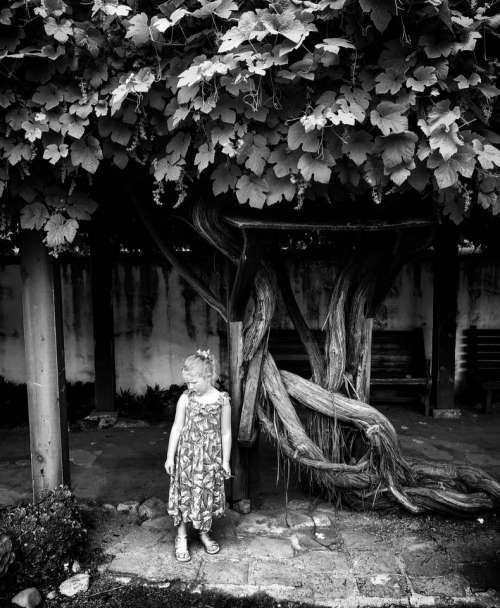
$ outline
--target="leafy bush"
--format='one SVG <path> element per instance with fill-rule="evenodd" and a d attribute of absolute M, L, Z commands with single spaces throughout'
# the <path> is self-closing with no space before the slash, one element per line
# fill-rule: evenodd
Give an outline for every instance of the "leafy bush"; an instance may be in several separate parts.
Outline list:
<path fill-rule="evenodd" d="M 148 386 L 145 393 L 142 395 L 133 394 L 130 390 L 123 390 L 116 396 L 116 408 L 120 416 L 132 418 L 144 419 L 153 421 L 164 420 L 172 421 L 175 416 L 175 410 L 177 402 L 185 387 L 173 383 L 169 388 L 163 388 L 158 385 L 152 387 Z"/>
<path fill-rule="evenodd" d="M 76 500 L 68 488 L 62 486 L 55 490 L 46 492 L 38 503 L 18 506 L 0 511 L 0 532 L 8 535 L 12 541 L 15 559 L 4 577 L 0 578 L 0 587 L 11 588 L 15 585 L 33 586 L 42 586 L 59 581 L 64 576 L 65 564 L 79 558 L 82 554 L 86 543 L 87 535 Z"/>

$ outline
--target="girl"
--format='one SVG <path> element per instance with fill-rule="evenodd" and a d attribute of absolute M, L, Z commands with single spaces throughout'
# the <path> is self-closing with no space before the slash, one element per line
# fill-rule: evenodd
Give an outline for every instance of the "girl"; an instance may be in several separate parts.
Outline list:
<path fill-rule="evenodd" d="M 218 391 L 214 386 L 216 375 L 214 358 L 209 351 L 198 350 L 196 354 L 188 357 L 181 371 L 188 388 L 178 400 L 175 418 L 170 435 L 165 469 L 170 476 L 170 485 L 168 513 L 174 517 L 174 525 L 178 527 L 175 543 L 175 556 L 178 561 L 186 562 L 191 559 L 187 542 L 187 522 L 199 531 L 200 539 L 207 553 L 214 554 L 220 550 L 218 543 L 209 536 L 213 518 L 224 515 L 225 503 L 224 479 L 230 477 L 231 425 L 230 401 L 227 393 Z"/>

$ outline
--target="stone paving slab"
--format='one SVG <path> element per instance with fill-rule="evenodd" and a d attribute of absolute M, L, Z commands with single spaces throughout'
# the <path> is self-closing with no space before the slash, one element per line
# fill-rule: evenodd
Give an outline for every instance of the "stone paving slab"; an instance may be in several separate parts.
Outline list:
<path fill-rule="evenodd" d="M 227 518 L 216 522 L 213 533 L 221 544 L 221 552 L 213 557 L 205 553 L 196 535 L 190 534 L 191 563 L 182 564 L 175 561 L 173 544 L 176 530 L 167 520 L 134 523 L 129 515 L 117 538 L 112 539 L 105 551 L 112 558 L 106 569 L 114 575 L 128 575 L 152 582 L 180 579 L 192 590 L 204 588 L 221 590 L 236 596 L 248 596 L 254 593 L 266 593 L 276 599 L 309 603 L 332 608 L 391 606 L 463 605 L 475 601 L 488 608 L 500 608 L 500 596 L 480 594 L 499 585 L 495 578 L 495 565 L 500 566 L 496 549 L 500 544 L 500 531 L 491 528 L 484 535 L 478 526 L 467 524 L 475 532 L 467 540 L 472 549 L 461 553 L 460 548 L 466 545 L 456 523 L 431 525 L 428 520 L 337 511 L 320 507 L 333 524 L 321 527 L 296 525 L 319 511 L 318 505 L 305 501 L 294 505 L 296 513 L 302 508 L 304 519 L 294 518 L 294 525 L 280 532 L 278 523 L 285 521 L 285 514 L 274 505 L 243 517 L 229 510 Z M 490 561 L 456 561 L 460 554 L 471 560 L 487 556 Z"/>

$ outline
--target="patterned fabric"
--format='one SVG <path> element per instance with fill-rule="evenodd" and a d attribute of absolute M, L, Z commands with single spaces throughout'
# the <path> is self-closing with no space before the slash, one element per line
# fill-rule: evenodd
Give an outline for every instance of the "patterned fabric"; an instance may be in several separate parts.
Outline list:
<path fill-rule="evenodd" d="M 222 391 L 216 402 L 207 404 L 197 401 L 195 394 L 186 391 L 188 398 L 183 429 L 180 436 L 176 454 L 174 473 L 170 480 L 168 513 L 174 517 L 174 525 L 178 526 L 181 522 L 191 522 L 195 529 L 207 532 L 212 528 L 212 518 L 223 516 L 225 508 L 224 472 L 222 468 L 221 413 L 223 404 L 229 402 L 229 395 Z"/>

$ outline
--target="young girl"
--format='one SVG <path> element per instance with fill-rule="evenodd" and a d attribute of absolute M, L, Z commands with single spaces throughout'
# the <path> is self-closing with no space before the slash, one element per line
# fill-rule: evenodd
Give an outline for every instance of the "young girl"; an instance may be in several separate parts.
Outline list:
<path fill-rule="evenodd" d="M 198 350 L 196 354 L 188 357 L 185 361 L 182 372 L 188 390 L 181 395 L 177 404 L 176 413 L 169 440 L 165 469 L 170 476 L 170 485 L 168 513 L 174 517 L 174 525 L 178 527 L 175 543 L 175 556 L 178 561 L 186 562 L 191 559 L 187 541 L 187 523 L 191 523 L 194 528 L 199 531 L 200 539 L 207 553 L 214 554 L 220 550 L 218 543 L 209 536 L 213 518 L 223 516 L 225 508 L 224 478 L 230 478 L 231 424 L 230 402 L 227 393 L 218 391 L 214 386 L 216 375 L 214 358 L 209 351 Z"/>

